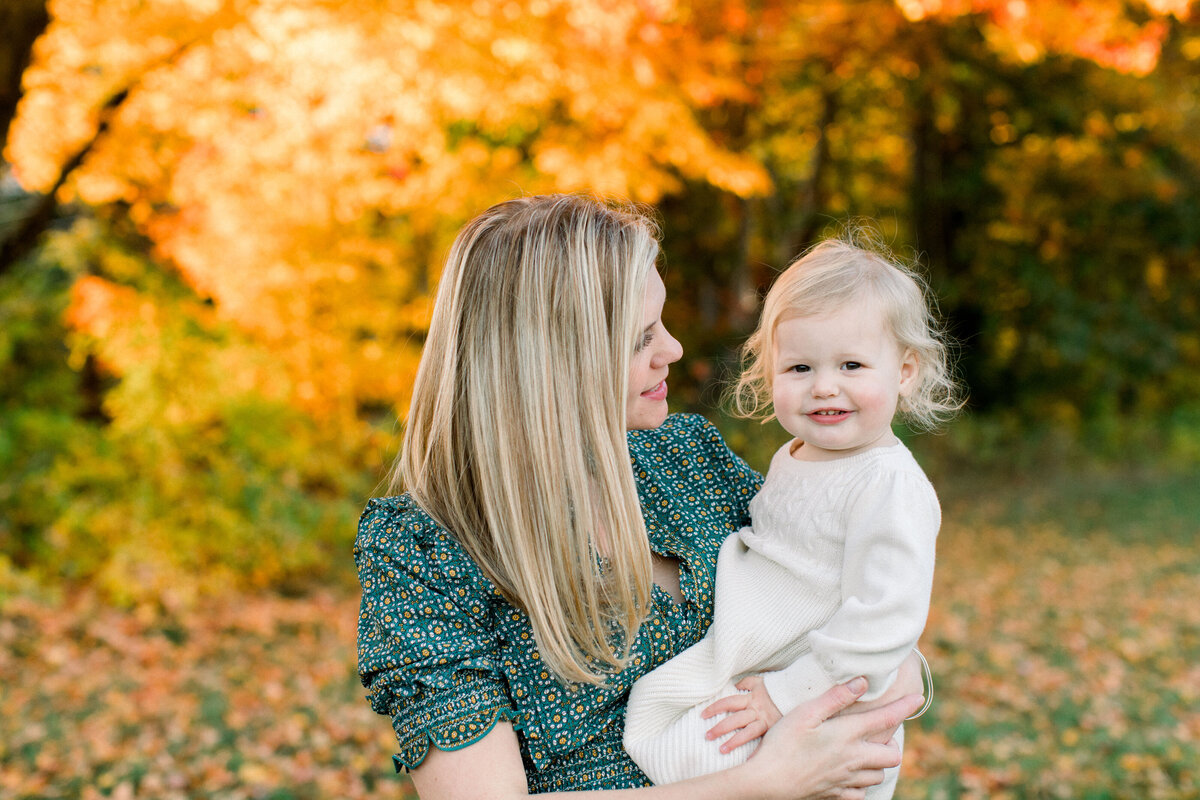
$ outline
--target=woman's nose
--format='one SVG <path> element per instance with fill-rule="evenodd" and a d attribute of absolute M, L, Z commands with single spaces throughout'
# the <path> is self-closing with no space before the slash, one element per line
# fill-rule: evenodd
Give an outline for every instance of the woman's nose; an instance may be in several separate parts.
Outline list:
<path fill-rule="evenodd" d="M 663 330 L 664 336 L 660 348 L 656 350 L 653 361 L 655 367 L 660 367 L 668 365 L 677 361 L 681 358 L 683 353 L 682 346 L 679 341 L 674 338 L 664 326 Z"/>

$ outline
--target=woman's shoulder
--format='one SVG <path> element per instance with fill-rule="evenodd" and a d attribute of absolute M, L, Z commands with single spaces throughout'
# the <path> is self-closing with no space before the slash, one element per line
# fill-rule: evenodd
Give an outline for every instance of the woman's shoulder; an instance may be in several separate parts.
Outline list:
<path fill-rule="evenodd" d="M 370 499 L 360 517 L 354 548 L 355 560 L 377 562 L 395 571 L 409 574 L 413 579 L 434 585 L 451 584 L 456 588 L 472 587 L 471 594 L 483 597 L 495 594 L 494 586 L 450 531 L 436 522 L 410 495 L 404 494 Z"/>
<path fill-rule="evenodd" d="M 672 502 L 732 514 L 738 525 L 747 512 L 745 507 L 761 485 L 762 477 L 730 450 L 715 425 L 700 415 L 692 414 L 670 415 L 664 424 L 655 429 L 629 432 L 629 448 L 636 478 L 645 503 L 657 496 L 656 505 Z"/>
<path fill-rule="evenodd" d="M 368 501 L 360 517 L 356 542 L 356 548 L 402 546 L 410 542 L 414 544 L 438 541 L 444 536 L 450 538 L 449 533 L 421 508 L 406 492 L 405 494 L 373 498 Z"/>
<path fill-rule="evenodd" d="M 730 452 L 716 426 L 700 414 L 689 413 L 670 414 L 664 423 L 657 428 L 629 431 L 628 438 L 631 453 L 635 458 L 640 454 L 677 455 L 690 451 L 709 451 Z"/>
<path fill-rule="evenodd" d="M 725 477 L 736 476 L 737 481 L 748 480 L 756 485 L 762 481 L 728 446 L 717 427 L 700 414 L 680 413 L 670 415 L 662 425 L 653 429 L 630 431 L 628 437 L 630 454 L 636 468 L 643 471 L 656 472 L 664 469 L 694 472 L 701 466 L 700 472 L 705 473 L 715 470 Z"/>

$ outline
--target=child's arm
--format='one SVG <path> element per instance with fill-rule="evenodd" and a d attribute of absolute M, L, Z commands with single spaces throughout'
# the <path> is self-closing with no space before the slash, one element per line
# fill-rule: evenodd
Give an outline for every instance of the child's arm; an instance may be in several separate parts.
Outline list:
<path fill-rule="evenodd" d="M 932 586 L 936 537 L 940 523 L 940 511 L 935 493 L 923 474 L 908 470 L 880 471 L 867 476 L 863 486 L 848 499 L 845 514 L 846 535 L 841 576 L 841 606 L 823 625 L 807 634 L 811 651 L 779 671 L 764 674 L 764 684 L 777 708 L 788 709 L 798 702 L 857 675 L 867 676 L 870 687 L 864 699 L 873 700 L 890 687 L 902 662 L 910 654 L 924 628 Z"/>

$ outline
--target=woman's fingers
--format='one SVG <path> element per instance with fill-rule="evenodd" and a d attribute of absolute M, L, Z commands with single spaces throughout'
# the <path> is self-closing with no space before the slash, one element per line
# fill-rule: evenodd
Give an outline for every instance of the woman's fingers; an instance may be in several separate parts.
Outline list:
<path fill-rule="evenodd" d="M 848 682 L 833 687 L 817 698 L 806 702 L 797 707 L 796 712 L 805 717 L 819 723 L 831 718 L 852 705 L 867 689 L 867 682 L 865 678 L 859 677 Z"/>
<path fill-rule="evenodd" d="M 879 708 L 843 716 L 846 720 L 853 721 L 862 726 L 866 738 L 875 741 L 888 741 L 903 722 L 923 704 L 925 698 L 921 695 L 908 695 Z"/>
<path fill-rule="evenodd" d="M 858 770 L 852 774 L 848 782 L 849 788 L 868 788 L 882 783 L 885 777 L 884 770 Z"/>
<path fill-rule="evenodd" d="M 885 774 L 882 769 L 860 769 L 852 771 L 840 789 L 839 798 L 866 798 L 865 790 L 884 782 Z"/>
<path fill-rule="evenodd" d="M 924 687 L 920 658 L 915 648 L 901 664 L 897 672 L 897 677 L 892 688 L 899 690 L 901 695 L 924 693 Z"/>
<path fill-rule="evenodd" d="M 804 703 L 784 716 L 766 732 L 752 762 L 756 769 L 746 773 L 757 783 L 754 792 L 780 797 L 780 786 L 793 795 L 831 800 L 864 797 L 861 787 L 879 784 L 884 778 L 884 770 L 901 764 L 901 751 L 895 743 L 880 744 L 870 740 L 898 725 L 924 702 L 920 695 L 911 695 L 864 712 L 838 715 L 866 691 L 866 680 L 859 679 L 834 687 L 819 697 Z"/>

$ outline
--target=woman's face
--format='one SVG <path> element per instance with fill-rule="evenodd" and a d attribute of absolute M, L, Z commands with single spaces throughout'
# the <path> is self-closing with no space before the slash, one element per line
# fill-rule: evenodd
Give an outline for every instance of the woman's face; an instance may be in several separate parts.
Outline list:
<path fill-rule="evenodd" d="M 627 430 L 656 428 L 665 421 L 667 414 L 667 390 L 666 379 L 669 365 L 682 357 L 682 348 L 678 341 L 672 337 L 662 323 L 661 316 L 666 294 L 664 283 L 656 271 L 651 271 L 647 284 L 642 313 L 642 332 L 630 364 L 627 403 Z"/>

